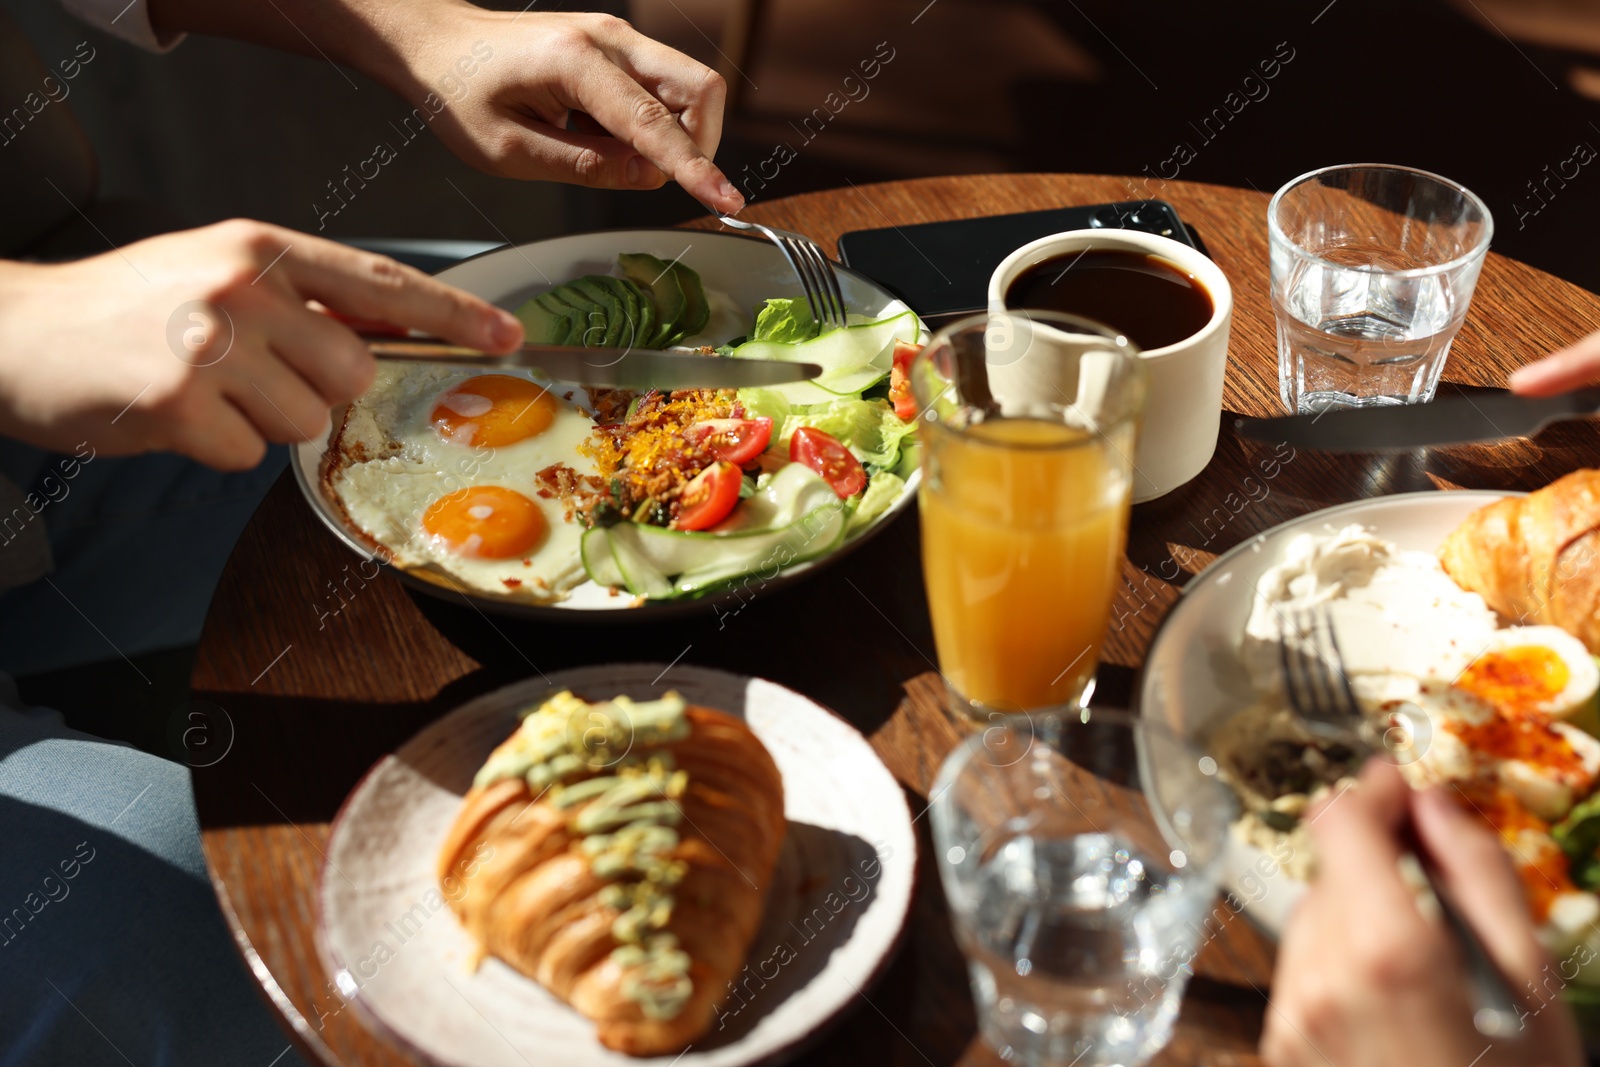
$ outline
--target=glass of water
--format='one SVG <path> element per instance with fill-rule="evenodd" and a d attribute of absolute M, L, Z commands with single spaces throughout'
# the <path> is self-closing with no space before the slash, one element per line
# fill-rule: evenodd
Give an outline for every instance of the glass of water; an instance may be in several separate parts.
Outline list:
<path fill-rule="evenodd" d="M 1427 402 L 1433 398 L 1452 342 L 1464 318 L 1492 236 L 1492 216 L 1481 199 L 1461 185 L 1431 173 L 1398 166 L 1360 164 L 1329 167 L 1299 177 L 1278 191 L 1268 206 L 1272 297 L 1277 323 L 1281 399 L 1292 412 Z"/>
<path fill-rule="evenodd" d="M 1194 957 L 1218 927 L 1206 921 L 1215 905 L 1221 860 L 1236 807 L 1232 792 L 1216 778 L 1216 764 L 1162 726 L 1121 711 L 1086 709 L 1066 718 L 1011 716 L 966 739 L 943 764 L 930 796 L 936 856 L 959 944 L 966 955 L 982 1033 L 1007 1062 L 1030 1067 L 1144 1064 L 1169 1041 Z"/>

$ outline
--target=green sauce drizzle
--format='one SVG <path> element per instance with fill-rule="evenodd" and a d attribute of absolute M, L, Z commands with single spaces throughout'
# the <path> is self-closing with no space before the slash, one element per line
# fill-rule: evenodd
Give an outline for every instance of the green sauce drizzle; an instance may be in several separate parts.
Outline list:
<path fill-rule="evenodd" d="M 527 713 L 516 733 L 497 749 L 473 780 L 477 788 L 508 778 L 522 778 L 561 810 L 586 804 L 571 822 L 580 839 L 574 843 L 598 878 L 616 879 L 601 890 L 600 903 L 620 910 L 611 930 L 619 944 L 610 957 L 627 971 L 621 992 L 639 1004 L 645 1017 L 661 1021 L 678 1016 L 692 993 L 688 956 L 666 929 L 674 904 L 673 887 L 686 875 L 686 864 L 670 857 L 680 841 L 677 826 L 683 815 L 678 803 L 688 785 L 687 771 L 676 769 L 669 753 L 633 754 L 633 747 L 657 745 L 686 737 L 690 731 L 684 699 L 674 691 L 655 701 L 636 703 L 623 696 L 604 704 L 588 704 L 565 690 Z"/>

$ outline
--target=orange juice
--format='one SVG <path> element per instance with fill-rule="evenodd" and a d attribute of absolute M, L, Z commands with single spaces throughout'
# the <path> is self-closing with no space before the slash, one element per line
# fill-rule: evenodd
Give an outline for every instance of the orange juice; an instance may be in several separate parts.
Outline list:
<path fill-rule="evenodd" d="M 926 585 L 941 672 L 965 700 L 1001 710 L 1030 710 L 1079 700 L 1095 671 L 1121 569 L 1129 510 L 1129 460 L 1134 446 L 1132 426 L 1113 428 L 1108 437 L 1052 421 L 1012 418 L 990 420 L 959 432 L 938 424 L 924 424 L 924 478 L 919 499 Z"/>

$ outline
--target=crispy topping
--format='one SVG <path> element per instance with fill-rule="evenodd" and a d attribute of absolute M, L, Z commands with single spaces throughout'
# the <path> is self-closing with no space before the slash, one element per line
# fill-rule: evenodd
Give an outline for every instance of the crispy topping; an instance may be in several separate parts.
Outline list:
<path fill-rule="evenodd" d="M 666 394 L 652 390 L 635 399 L 622 422 L 601 422 L 579 450 L 595 459 L 601 477 L 609 479 L 609 498 L 593 502 L 587 513 L 588 522 L 627 520 L 668 526 L 676 516 L 683 487 L 713 462 L 711 434 L 691 443 L 683 432 L 691 425 L 707 420 L 743 417 L 743 409 L 732 390 L 681 390 Z"/>
<path fill-rule="evenodd" d="M 599 500 L 607 495 L 607 479 L 586 475 L 579 475 L 572 467 L 558 463 L 543 468 L 535 474 L 536 495 L 544 499 L 558 499 L 564 508 L 564 520 L 571 522 L 575 514 L 585 513 Z"/>

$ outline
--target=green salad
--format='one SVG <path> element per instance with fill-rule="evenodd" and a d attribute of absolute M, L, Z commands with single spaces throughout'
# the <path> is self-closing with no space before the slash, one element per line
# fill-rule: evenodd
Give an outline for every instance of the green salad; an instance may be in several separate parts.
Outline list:
<path fill-rule="evenodd" d="M 914 406 L 906 371 L 923 329 L 911 311 L 875 319 L 852 315 L 844 328 L 823 330 L 803 299 L 773 298 L 757 310 L 749 334 L 715 348 L 700 347 L 707 357 L 810 362 L 824 368 L 813 380 L 762 388 L 632 393 L 593 389 L 597 426 L 581 450 L 595 461 L 599 476 L 578 510 L 584 568 L 595 583 L 654 600 L 701 596 L 758 574 L 768 580 L 786 567 L 825 555 L 872 524 L 900 498 L 917 461 Z M 619 256 L 619 275 L 590 275 L 553 288 L 518 309 L 530 340 L 561 344 L 667 346 L 697 339 L 710 319 L 711 303 L 696 272 L 642 253 Z"/>

